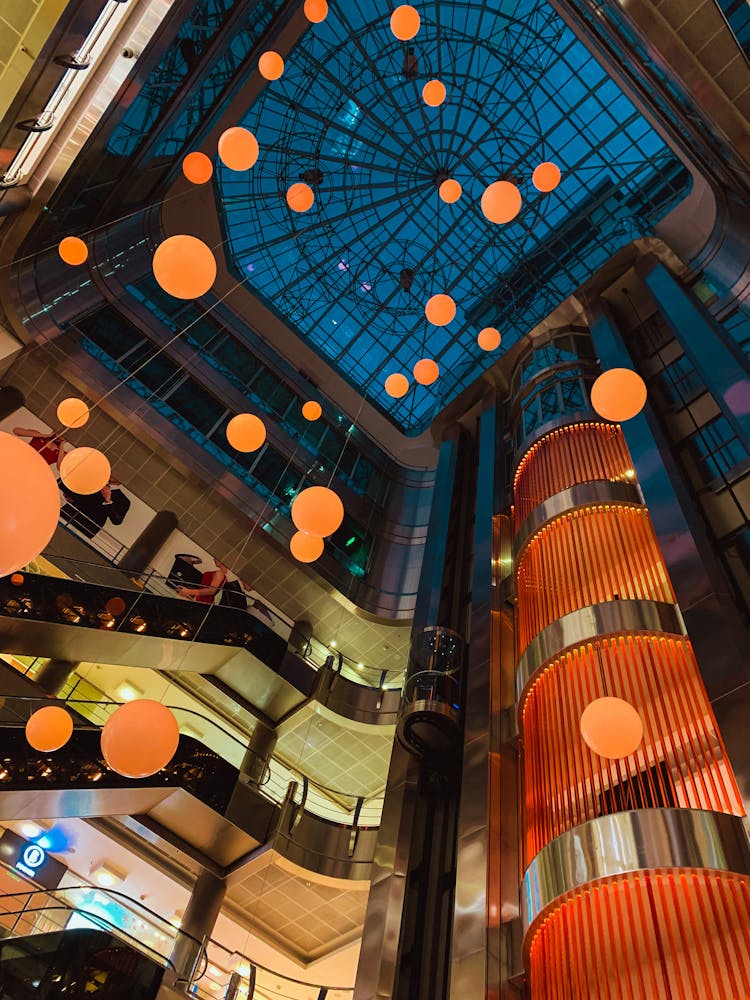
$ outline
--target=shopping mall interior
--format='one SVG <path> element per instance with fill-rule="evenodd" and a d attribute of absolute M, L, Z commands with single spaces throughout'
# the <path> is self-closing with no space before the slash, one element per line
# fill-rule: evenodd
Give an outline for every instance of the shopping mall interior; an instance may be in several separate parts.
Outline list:
<path fill-rule="evenodd" d="M 750 995 L 750 526 L 750 6 L 743 0 L 219 0 L 0 0 L 0 1000 L 212 1000 L 747 1000 Z"/>

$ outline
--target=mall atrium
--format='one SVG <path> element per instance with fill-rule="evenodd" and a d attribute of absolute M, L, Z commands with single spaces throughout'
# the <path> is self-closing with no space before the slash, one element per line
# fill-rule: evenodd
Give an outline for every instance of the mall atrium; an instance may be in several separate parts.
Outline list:
<path fill-rule="evenodd" d="M 750 996 L 750 110 L 750 4 L 743 0 L 133 0 L 0 0 L 0 1000 L 663 1000 L 748 1000 Z"/>

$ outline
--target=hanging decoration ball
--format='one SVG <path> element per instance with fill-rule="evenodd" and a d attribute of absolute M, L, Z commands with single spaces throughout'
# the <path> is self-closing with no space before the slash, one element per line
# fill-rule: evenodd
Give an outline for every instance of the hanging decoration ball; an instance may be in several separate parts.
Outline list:
<path fill-rule="evenodd" d="M 413 374 L 416 382 L 424 386 L 432 385 L 439 378 L 439 366 L 434 360 L 425 358 L 416 362 L 413 369 Z"/>
<path fill-rule="evenodd" d="M 101 748 L 107 767 L 126 778 L 138 779 L 148 777 L 163 769 L 171 760 L 177 749 L 179 741 L 179 729 L 177 721 L 170 709 L 158 702 L 148 699 L 137 699 L 119 706 L 104 725 L 101 735 Z"/>
<path fill-rule="evenodd" d="M 580 718 L 580 727 L 582 738 L 593 752 L 608 759 L 620 759 L 628 756 L 636 751 L 643 738 L 643 725 L 639 713 L 628 701 L 615 697 L 601 697 L 588 704 Z"/>
<path fill-rule="evenodd" d="M 58 246 L 59 255 L 64 262 L 72 266 L 80 265 L 86 261 L 88 257 L 88 249 L 85 242 L 80 238 L 73 236 L 62 238 Z"/>
<path fill-rule="evenodd" d="M 254 414 L 242 413 L 231 418 L 226 429 L 227 440 L 231 447 L 240 452 L 246 453 L 258 450 L 264 444 L 267 434 L 266 428 L 262 420 Z"/>
<path fill-rule="evenodd" d="M 458 201 L 462 194 L 462 187 L 459 182 L 452 178 L 448 178 L 441 183 L 438 190 L 439 196 L 445 203 L 452 204 Z"/>
<path fill-rule="evenodd" d="M 305 419 L 312 422 L 318 420 L 322 414 L 322 407 L 317 401 L 311 400 L 304 403 L 302 407 L 302 414 Z"/>
<path fill-rule="evenodd" d="M 25 578 L 22 573 L 15 573 L 10 576 L 10 583 L 14 586 L 22 586 L 24 582 Z"/>
<path fill-rule="evenodd" d="M 520 191 L 516 185 L 508 181 L 501 180 L 489 185 L 485 190 L 482 196 L 481 203 L 482 212 L 489 221 L 495 224 L 502 224 L 509 223 L 519 214 L 522 204 L 522 197 Z"/>
<path fill-rule="evenodd" d="M 37 710 L 31 715 L 26 724 L 25 731 L 27 741 L 32 748 L 38 751 L 47 753 L 56 751 L 63 747 L 69 740 L 73 731 L 73 720 L 70 714 L 60 706 L 47 706 Z"/>
<path fill-rule="evenodd" d="M 642 410 L 647 398 L 647 392 L 645 382 L 635 371 L 624 368 L 613 368 L 602 373 L 596 380 L 591 389 L 591 405 L 598 415 L 611 422 L 621 422 L 633 418 Z"/>
<path fill-rule="evenodd" d="M 201 240 L 192 236 L 181 234 L 166 238 L 157 248 L 152 261 L 152 267 L 155 279 L 164 291 L 178 299 L 192 299 L 200 297 L 210 290 L 215 280 L 217 271 L 216 260 L 210 248 Z"/>
<path fill-rule="evenodd" d="M 207 182 L 211 179 L 213 172 L 213 165 L 209 157 L 201 151 L 195 151 L 186 155 L 182 162 L 182 170 L 185 177 L 189 182 L 197 185 L 201 185 Z"/>
<path fill-rule="evenodd" d="M 121 615 L 126 609 L 126 603 L 124 599 L 119 596 L 115 596 L 108 600 L 105 605 L 105 610 L 114 617 Z"/>
<path fill-rule="evenodd" d="M 227 168 L 237 172 L 249 170 L 254 166 L 258 159 L 259 153 L 259 146 L 255 135 L 249 130 L 239 126 L 233 126 L 224 131 L 218 141 L 218 154 L 221 161 Z"/>
<path fill-rule="evenodd" d="M 324 548 L 324 541 L 322 537 L 310 535 L 298 530 L 292 537 L 289 545 L 292 556 L 300 562 L 305 563 L 311 563 L 318 559 L 323 552 Z"/>
<path fill-rule="evenodd" d="M 57 418 L 63 426 L 73 429 L 81 428 L 88 421 L 90 413 L 88 405 L 82 400 L 76 397 L 68 397 L 59 403 L 57 409 Z"/>
<path fill-rule="evenodd" d="M 436 326 L 443 326 L 448 324 L 455 318 L 456 312 L 456 306 L 455 302 L 451 296 L 446 294 L 436 294 L 431 297 L 426 304 L 425 309 L 425 314 L 428 321 Z"/>
<path fill-rule="evenodd" d="M 548 193 L 554 190 L 559 184 L 561 180 L 561 172 L 559 168 L 555 163 L 549 162 L 543 162 L 536 167 L 532 175 L 532 182 L 535 188 L 541 192 Z"/>
<path fill-rule="evenodd" d="M 391 14 L 390 23 L 391 30 L 395 37 L 401 41 L 408 41 L 415 37 L 419 31 L 421 25 L 421 21 L 419 13 L 413 6 L 404 4 L 397 7 Z"/>
<path fill-rule="evenodd" d="M 265 52 L 260 56 L 258 64 L 259 72 L 266 80 L 273 81 L 279 79 L 282 75 L 284 71 L 284 61 L 280 54 L 274 51 L 270 50 Z"/>
<path fill-rule="evenodd" d="M 46 461 L 28 443 L 13 435 L 0 431 L 0 577 L 9 575 L 24 567 L 45 549 L 57 527 L 60 514 L 60 494 L 56 479 Z"/>
<path fill-rule="evenodd" d="M 386 378 L 384 385 L 386 393 L 394 399 L 399 399 L 407 394 L 409 387 L 409 382 L 405 375 L 398 373 L 393 373 Z"/>
<path fill-rule="evenodd" d="M 88 447 L 78 447 L 67 453 L 59 464 L 60 477 L 65 486 L 75 493 L 86 495 L 97 493 L 107 485 L 111 477 L 111 468 L 109 460 L 101 451 Z"/>
<path fill-rule="evenodd" d="M 327 0 L 305 0 L 304 5 L 304 14 L 310 22 L 315 24 L 323 22 L 326 18 L 328 14 L 328 5 Z"/>
<path fill-rule="evenodd" d="M 294 499 L 291 509 L 292 520 L 298 531 L 320 538 L 328 537 L 342 525 L 344 514 L 343 503 L 337 494 L 328 487 L 312 486 L 301 491 Z"/>
<path fill-rule="evenodd" d="M 494 351 L 500 346 L 501 340 L 501 334 L 496 328 L 490 327 L 486 327 L 481 330 L 477 337 L 478 346 L 485 351 Z"/>
<path fill-rule="evenodd" d="M 427 82 L 422 89 L 422 96 L 425 103 L 431 107 L 437 107 L 443 104 L 446 98 L 446 89 L 443 83 L 438 80 L 434 79 Z"/>
<path fill-rule="evenodd" d="M 289 208 L 296 212 L 303 213 L 309 210 L 312 206 L 314 202 L 314 193 L 311 187 L 305 183 L 298 182 L 291 185 L 288 190 L 286 196 L 286 200 Z"/>

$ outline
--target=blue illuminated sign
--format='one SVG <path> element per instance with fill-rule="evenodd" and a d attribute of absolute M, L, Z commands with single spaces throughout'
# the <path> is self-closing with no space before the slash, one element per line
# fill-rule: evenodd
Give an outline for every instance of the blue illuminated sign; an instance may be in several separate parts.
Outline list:
<path fill-rule="evenodd" d="M 65 865 L 50 855 L 46 849 L 38 843 L 30 842 L 7 828 L 0 838 L 0 862 L 46 889 L 56 889 L 67 869 Z"/>

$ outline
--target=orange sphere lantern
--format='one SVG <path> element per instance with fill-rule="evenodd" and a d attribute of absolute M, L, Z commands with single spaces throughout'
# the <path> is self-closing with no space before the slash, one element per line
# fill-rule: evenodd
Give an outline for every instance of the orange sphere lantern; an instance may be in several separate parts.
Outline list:
<path fill-rule="evenodd" d="M 477 337 L 478 346 L 485 351 L 492 351 L 497 349 L 501 343 L 501 334 L 496 328 L 490 327 L 486 327 L 481 330 Z"/>
<path fill-rule="evenodd" d="M 64 426 L 73 429 L 81 428 L 88 421 L 90 413 L 88 405 L 82 400 L 76 397 L 68 397 L 59 403 L 56 411 L 59 422 Z"/>
<path fill-rule="evenodd" d="M 154 276 L 160 287 L 169 294 L 178 299 L 190 299 L 197 298 L 207 293 L 214 283 L 217 272 L 216 260 L 210 248 L 200 239 L 188 235 L 180 234 L 165 239 L 157 248 L 153 258 L 152 265 Z"/>
<path fill-rule="evenodd" d="M 421 24 L 420 16 L 416 9 L 410 5 L 400 5 L 391 13 L 390 24 L 391 30 L 394 36 L 401 41 L 408 41 L 415 37 L 419 31 Z"/>
<path fill-rule="evenodd" d="M 628 701 L 615 697 L 602 697 L 590 703 L 581 715 L 580 724 L 581 734 L 584 741 L 595 754 L 608 759 L 621 759 L 628 756 L 637 750 L 643 738 L 643 725 L 639 713 Z"/>
<path fill-rule="evenodd" d="M 221 161 L 228 169 L 239 172 L 251 169 L 257 161 L 259 154 L 259 146 L 255 135 L 247 129 L 239 126 L 233 126 L 223 132 L 218 141 L 218 154 Z"/>
<path fill-rule="evenodd" d="M 28 443 L 15 436 L 0 431 L 0 576 L 10 575 L 26 565 L 46 548 L 56 530 L 60 514 L 60 494 L 56 479 L 46 461 Z"/>
<path fill-rule="evenodd" d="M 170 709 L 158 702 L 148 699 L 138 699 L 122 705 L 116 709 L 103 728 L 101 735 L 101 750 L 108 768 L 125 777 L 135 779 L 146 778 L 163 769 L 173 758 L 179 744 L 179 729 L 177 721 Z"/>
<path fill-rule="evenodd" d="M 416 382 L 424 386 L 432 385 L 439 378 L 439 366 L 434 360 L 425 358 L 416 362 L 413 369 L 413 374 Z"/>
<path fill-rule="evenodd" d="M 67 453 L 59 464 L 60 477 L 65 486 L 75 493 L 86 495 L 97 493 L 107 485 L 111 477 L 111 469 L 110 462 L 102 452 L 96 449 L 87 447 L 78 447 Z"/>
<path fill-rule="evenodd" d="M 386 393 L 394 399 L 402 398 L 408 392 L 409 386 L 409 382 L 405 375 L 398 373 L 393 373 L 386 378 L 384 385 Z"/>
<path fill-rule="evenodd" d="M 86 244 L 81 238 L 70 236 L 62 239 L 58 246 L 58 254 L 67 265 L 76 266 L 83 264 L 88 258 L 88 249 Z"/>
<path fill-rule="evenodd" d="M 602 373 L 593 384 L 591 391 L 591 405 L 598 415 L 611 422 L 622 422 L 633 418 L 642 410 L 647 398 L 647 392 L 645 382 L 635 371 L 624 368 L 614 368 Z"/>
<path fill-rule="evenodd" d="M 228 443 L 239 452 L 246 453 L 258 450 L 264 444 L 267 434 L 265 425 L 261 419 L 254 414 L 244 413 L 234 416 L 229 422 L 226 429 L 226 435 Z"/>
<path fill-rule="evenodd" d="M 431 297 L 426 304 L 425 309 L 425 315 L 428 321 L 436 326 L 443 326 L 448 324 L 455 318 L 456 312 L 456 303 L 450 295 L 444 294 L 436 294 Z"/>
<path fill-rule="evenodd" d="M 32 748 L 38 751 L 46 753 L 53 752 L 62 748 L 69 740 L 73 731 L 73 720 L 70 714 L 60 706 L 46 706 L 35 711 L 26 723 L 25 732 L 27 741 Z"/>
<path fill-rule="evenodd" d="M 298 530 L 292 537 L 289 545 L 292 556 L 300 562 L 305 563 L 311 563 L 318 559 L 324 550 L 324 541 L 322 537 L 310 535 Z"/>
<path fill-rule="evenodd" d="M 304 5 L 304 13 L 306 17 L 310 22 L 315 24 L 323 22 L 326 18 L 328 14 L 328 5 L 327 0 L 305 0 Z"/>
<path fill-rule="evenodd" d="M 538 165 L 533 172 L 532 177 L 532 182 L 535 188 L 543 193 L 548 193 L 554 190 L 559 184 L 561 180 L 561 172 L 558 166 L 551 162 L 547 161 Z"/>
<path fill-rule="evenodd" d="M 458 201 L 462 194 L 462 187 L 460 183 L 454 179 L 448 178 L 441 183 L 438 190 L 439 196 L 445 203 L 452 204 Z"/>
<path fill-rule="evenodd" d="M 422 89 L 422 96 L 425 103 L 431 107 L 437 107 L 443 104 L 446 98 L 446 89 L 444 85 L 441 81 L 433 79 L 427 82 Z"/>
<path fill-rule="evenodd" d="M 273 81 L 278 79 L 283 75 L 284 69 L 284 61 L 280 54 L 274 51 L 270 50 L 263 53 L 260 57 L 258 63 L 259 72 L 266 80 Z"/>
<path fill-rule="evenodd" d="M 121 615 L 126 609 L 126 603 L 124 599 L 118 596 L 116 596 L 109 599 L 105 604 L 105 608 L 108 613 L 114 617 Z"/>
<path fill-rule="evenodd" d="M 10 576 L 10 583 L 14 586 L 22 586 L 25 580 L 25 576 L 21 573 L 15 573 Z"/>
<path fill-rule="evenodd" d="M 317 401 L 311 400 L 304 403 L 302 407 L 302 414 L 305 419 L 312 422 L 318 420 L 322 414 L 322 407 Z"/>
<path fill-rule="evenodd" d="M 213 174 L 213 165 L 209 157 L 201 151 L 195 151 L 186 155 L 182 162 L 182 171 L 187 180 L 196 185 L 201 185 L 209 181 Z"/>
<path fill-rule="evenodd" d="M 520 212 L 522 205 L 522 197 L 520 191 L 516 185 L 508 181 L 497 181 L 486 188 L 482 196 L 481 203 L 482 212 L 489 221 L 495 224 L 506 224 L 513 220 Z"/>
<path fill-rule="evenodd" d="M 288 190 L 286 196 L 286 200 L 289 208 L 296 212 L 303 213 L 308 211 L 312 206 L 314 202 L 314 193 L 311 187 L 305 183 L 298 182 L 291 185 Z"/>
<path fill-rule="evenodd" d="M 302 490 L 294 499 L 291 509 L 292 520 L 298 531 L 320 538 L 328 537 L 340 527 L 343 521 L 344 509 L 342 501 L 334 491 L 327 487 L 313 486 Z"/>

